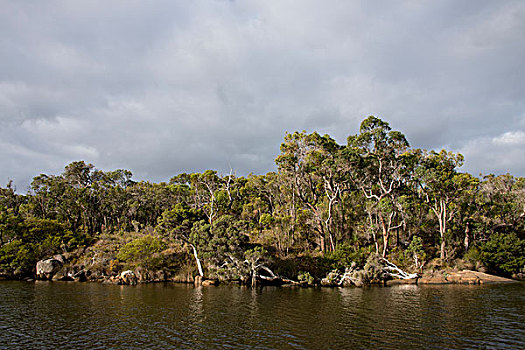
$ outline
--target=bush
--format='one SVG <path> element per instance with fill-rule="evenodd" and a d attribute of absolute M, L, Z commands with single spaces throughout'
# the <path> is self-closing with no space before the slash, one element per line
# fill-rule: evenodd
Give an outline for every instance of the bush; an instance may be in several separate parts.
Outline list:
<path fill-rule="evenodd" d="M 418 236 L 413 236 L 412 240 L 405 252 L 405 258 L 414 262 L 415 268 L 418 269 L 424 264 L 427 257 L 426 253 L 423 247 L 422 239 Z"/>
<path fill-rule="evenodd" d="M 17 271 L 22 275 L 31 275 L 34 271 L 35 265 L 38 260 L 52 256 L 58 253 L 63 253 L 77 248 L 89 244 L 91 240 L 89 236 L 84 233 L 74 233 L 67 229 L 66 225 L 56 220 L 32 218 L 23 219 L 25 218 L 11 216 L 7 218 L 5 216 L 0 219 L 0 235 L 12 238 L 0 248 L 0 266 L 6 273 L 13 273 Z"/>
<path fill-rule="evenodd" d="M 35 250 L 32 244 L 25 244 L 20 240 L 15 240 L 3 245 L 0 249 L 0 268 L 7 272 L 12 273 L 17 270 L 25 274 L 30 274 L 38 259 L 35 255 Z"/>
<path fill-rule="evenodd" d="M 519 239 L 515 233 L 511 233 L 507 234 L 503 233 L 495 233 L 490 238 L 490 240 L 484 243 L 479 246 L 479 257 L 483 264 L 492 272 L 505 275 L 511 275 L 514 273 L 519 273 L 525 266 L 525 240 Z"/>
<path fill-rule="evenodd" d="M 363 267 L 365 264 L 369 255 L 370 255 L 370 251 L 364 247 L 357 249 L 353 246 L 349 244 L 339 244 L 334 251 L 327 254 L 327 259 L 331 260 L 332 269 L 343 269 L 350 266 L 354 264 L 359 267 Z"/>
<path fill-rule="evenodd" d="M 315 281 L 314 277 L 308 272 L 300 272 L 297 278 L 299 282 L 304 282 L 308 284 L 309 285 L 313 285 Z"/>
<path fill-rule="evenodd" d="M 158 237 L 150 235 L 146 235 L 135 239 L 121 247 L 116 256 L 118 260 L 132 265 L 141 266 L 145 268 L 157 268 L 163 263 L 163 257 L 159 254 L 166 248 L 166 244 Z"/>

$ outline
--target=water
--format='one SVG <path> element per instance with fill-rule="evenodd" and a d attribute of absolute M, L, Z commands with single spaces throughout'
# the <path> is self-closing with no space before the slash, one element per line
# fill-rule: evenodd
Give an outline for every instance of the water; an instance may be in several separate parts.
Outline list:
<path fill-rule="evenodd" d="M 334 289 L 266 288 L 256 290 L 231 286 L 194 288 L 190 286 L 173 284 L 154 284 L 134 286 L 118 286 L 89 283 L 29 282 L 2 281 L 0 285 L 0 348 L 72 349 L 147 348 L 208 349 L 212 348 L 231 349 L 433 349 L 525 349 L 525 287 L 524 283 L 478 286 L 449 285 L 441 286 L 415 286 L 411 285 L 388 287 Z"/>

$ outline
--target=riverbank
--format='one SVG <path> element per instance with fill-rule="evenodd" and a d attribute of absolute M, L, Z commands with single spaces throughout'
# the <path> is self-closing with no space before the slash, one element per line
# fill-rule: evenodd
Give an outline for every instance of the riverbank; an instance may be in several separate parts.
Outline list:
<path fill-rule="evenodd" d="M 479 285 L 484 284 L 507 283 L 514 283 L 520 281 L 478 271 L 468 270 L 455 271 L 453 270 L 443 270 L 441 271 L 428 271 L 418 278 L 410 280 L 405 280 L 397 279 L 385 281 L 385 285 L 391 286 L 401 284 L 419 284 L 423 285 L 444 284 L 458 284 Z"/>
<path fill-rule="evenodd" d="M 110 260 L 108 264 L 87 266 L 79 263 L 70 255 L 64 255 L 60 254 L 40 261 L 36 265 L 36 273 L 34 277 L 18 278 L 4 274 L 0 275 L 0 279 L 48 280 L 56 281 L 95 282 L 107 284 L 126 285 L 134 285 L 148 283 L 170 282 L 192 284 L 203 286 L 213 286 L 221 284 L 289 286 L 310 287 L 362 287 L 368 285 L 379 285 L 390 286 L 402 284 L 417 284 L 422 285 L 445 284 L 462 284 L 475 285 L 519 282 L 519 279 L 512 279 L 483 272 L 465 269 L 461 270 L 456 268 L 431 269 L 418 273 L 408 274 L 385 259 L 380 258 L 370 259 L 367 265 L 363 268 L 346 268 L 343 274 L 333 269 L 323 278 L 317 278 L 307 273 L 297 276 L 293 279 L 273 274 L 269 277 L 258 274 L 238 276 L 234 278 L 221 278 L 217 276 L 209 278 L 194 275 L 194 270 L 188 269 L 175 272 L 166 269 L 152 270 L 141 267 L 119 271 L 114 260 Z M 397 270 L 395 274 L 389 273 L 393 266 Z"/>

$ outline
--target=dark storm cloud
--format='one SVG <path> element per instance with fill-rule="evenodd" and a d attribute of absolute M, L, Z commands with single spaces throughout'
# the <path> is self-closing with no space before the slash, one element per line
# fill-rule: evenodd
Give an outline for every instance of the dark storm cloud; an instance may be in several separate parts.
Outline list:
<path fill-rule="evenodd" d="M 273 162 L 286 131 L 304 130 L 330 134 L 342 143 L 355 132 L 364 116 L 376 115 L 390 122 L 393 127 L 404 132 L 413 146 L 438 150 L 443 147 L 466 154 L 466 169 L 476 174 L 489 172 L 525 175 L 525 96 L 525 4 L 520 1 L 471 1 L 406 1 L 402 2 L 306 1 L 299 3 L 291 1 L 111 1 L 23 1 L 3 1 L 0 17 L 0 185 L 12 178 L 23 192 L 32 177 L 41 172 L 58 174 L 69 161 L 83 159 L 103 169 L 127 168 L 138 177 L 160 182 L 181 171 L 201 171 L 210 167 L 226 173 L 232 166 L 239 174 L 262 173 L 275 169 Z"/>

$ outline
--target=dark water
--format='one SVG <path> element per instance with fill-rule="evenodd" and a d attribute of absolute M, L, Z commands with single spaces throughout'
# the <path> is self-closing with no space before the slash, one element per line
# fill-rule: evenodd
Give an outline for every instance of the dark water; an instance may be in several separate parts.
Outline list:
<path fill-rule="evenodd" d="M 169 348 L 192 349 L 216 348 L 253 349 L 380 349 L 490 349 L 494 348 L 525 349 L 525 283 L 482 286 L 403 286 L 356 289 L 307 289 L 267 288 L 254 290 L 237 287 L 212 287 L 194 288 L 190 286 L 167 284 L 142 285 L 133 287 L 84 283 L 14 282 L 0 282 L 0 348 L 76 349 Z"/>

